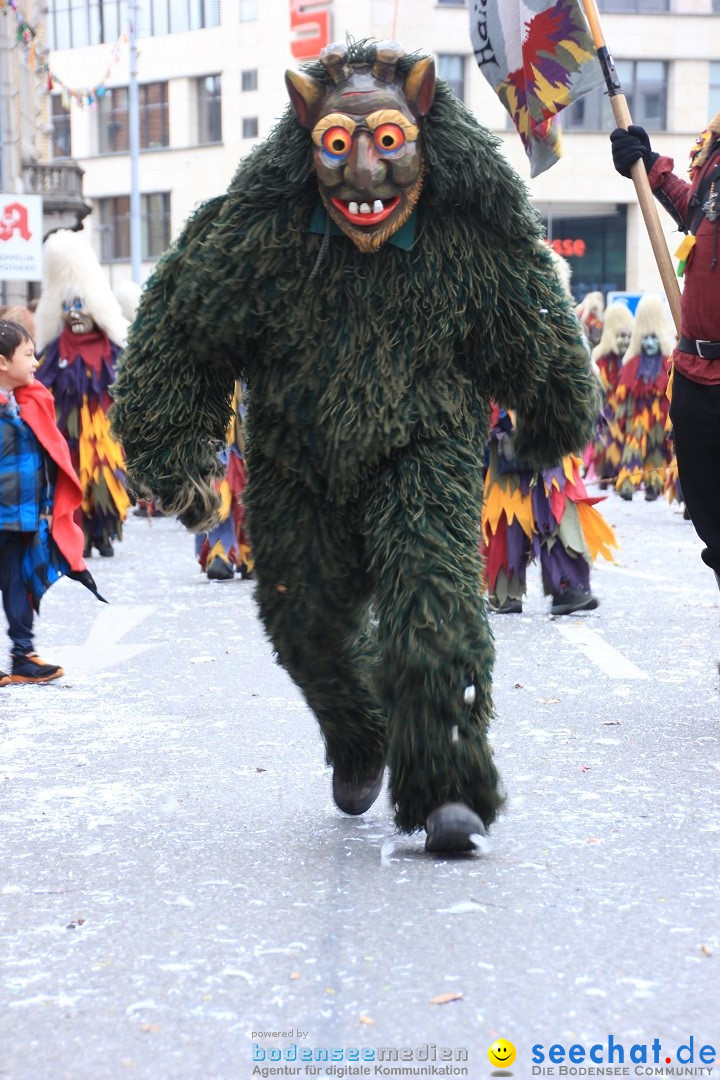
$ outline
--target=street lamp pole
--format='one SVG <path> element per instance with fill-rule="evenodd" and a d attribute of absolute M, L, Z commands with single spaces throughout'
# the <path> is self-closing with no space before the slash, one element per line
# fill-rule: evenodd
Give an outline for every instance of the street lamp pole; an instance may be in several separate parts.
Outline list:
<path fill-rule="evenodd" d="M 141 198 L 139 180 L 139 101 L 137 75 L 137 34 L 138 0 L 129 0 L 128 6 L 129 22 L 129 83 L 128 106 L 130 165 L 130 243 L 132 280 L 138 285 L 142 284 L 141 277 L 141 251 L 142 239 L 141 216 Z"/>

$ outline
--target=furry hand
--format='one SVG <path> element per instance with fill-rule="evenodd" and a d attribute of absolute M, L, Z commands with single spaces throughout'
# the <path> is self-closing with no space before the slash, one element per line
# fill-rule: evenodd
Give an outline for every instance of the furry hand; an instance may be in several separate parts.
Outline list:
<path fill-rule="evenodd" d="M 208 531 L 218 523 L 221 499 L 213 479 L 199 481 L 189 480 L 176 492 L 171 500 L 161 499 L 162 508 L 167 513 L 176 516 L 185 527 L 194 532 Z"/>

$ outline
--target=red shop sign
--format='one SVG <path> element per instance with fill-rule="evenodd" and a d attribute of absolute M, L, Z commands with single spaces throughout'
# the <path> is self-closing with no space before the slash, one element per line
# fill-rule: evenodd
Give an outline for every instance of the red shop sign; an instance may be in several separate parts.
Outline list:
<path fill-rule="evenodd" d="M 296 59 L 305 60 L 317 58 L 322 50 L 331 40 L 331 16 L 332 0 L 290 0 L 291 53 Z"/>
<path fill-rule="evenodd" d="M 566 257 L 574 256 L 575 257 L 583 257 L 586 253 L 586 242 L 582 239 L 558 239 L 551 240 L 550 245 L 557 254 Z"/>

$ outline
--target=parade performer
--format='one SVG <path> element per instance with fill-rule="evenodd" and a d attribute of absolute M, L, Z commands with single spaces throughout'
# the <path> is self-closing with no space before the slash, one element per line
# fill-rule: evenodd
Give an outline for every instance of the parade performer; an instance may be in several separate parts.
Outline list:
<path fill-rule="evenodd" d="M 526 572 L 531 559 L 539 558 L 544 594 L 551 597 L 551 615 L 566 615 L 578 611 L 595 609 L 599 602 L 590 589 L 590 568 L 599 553 L 612 562 L 611 548 L 618 546 L 613 531 L 593 505 L 602 499 L 588 497 L 581 475 L 581 458 L 567 454 L 555 467 L 537 471 L 517 459 L 514 448 L 516 439 L 515 420 L 512 414 L 493 405 L 487 451 L 488 465 L 485 481 L 482 521 L 482 548 L 491 609 L 500 614 L 521 613 L 526 589 Z M 554 270 L 568 298 L 572 300 L 570 263 L 551 249 Z"/>
<path fill-rule="evenodd" d="M 82 557 L 83 535 L 72 516 L 81 499 L 81 488 L 71 463 L 68 445 L 56 427 L 53 397 L 33 376 L 37 368 L 34 345 L 24 325 L 0 319 L 0 586 L 11 642 L 11 674 L 0 671 L 0 687 L 12 683 L 49 683 L 65 674 L 59 665 L 43 661 L 35 651 L 33 641 L 33 617 L 48 586 L 62 574 L 78 579 L 98 595 Z"/>
<path fill-rule="evenodd" d="M 682 495 L 696 531 L 706 546 L 702 553 L 703 561 L 713 569 L 720 587 L 720 494 L 715 469 L 708 469 L 708 463 L 717 461 L 720 454 L 720 307 L 718 303 L 720 206 L 720 111 L 697 138 L 690 154 L 690 183 L 675 175 L 673 159 L 652 151 L 649 136 L 642 126 L 632 125 L 626 130 L 618 128 L 610 134 L 615 170 L 629 178 L 631 165 L 642 158 L 652 191 L 686 234 L 678 252 L 685 281 L 681 297 L 681 324 L 678 342 L 674 351 L 671 416 Z"/>
<path fill-rule="evenodd" d="M 646 501 L 654 501 L 664 489 L 667 468 L 671 460 L 668 432 L 669 402 L 667 396 L 670 354 L 673 348 L 674 336 L 664 313 L 662 302 L 658 296 L 647 294 L 641 298 L 637 306 L 630 344 L 626 353 L 615 393 L 615 413 L 611 424 L 616 446 L 609 451 L 613 457 L 620 451 L 620 465 L 615 488 L 622 498 L 631 501 L 635 491 L 644 486 Z"/>
<path fill-rule="evenodd" d="M 246 409 L 243 403 L 241 384 L 236 382 L 231 419 L 227 435 L 227 443 L 220 457 L 224 470 L 223 479 L 216 484 L 221 498 L 220 522 L 207 533 L 198 533 L 196 537 L 196 552 L 200 566 L 210 580 L 232 580 L 236 569 L 245 580 L 251 576 L 253 564 L 250 545 L 245 522 L 244 492 L 246 487 L 244 417 Z"/>
<path fill-rule="evenodd" d="M 616 411 L 615 395 L 622 365 L 623 357 L 630 344 L 634 319 L 630 309 L 623 302 L 615 302 L 606 307 L 601 338 L 592 353 L 592 359 L 596 367 L 604 394 L 603 413 L 604 422 L 600 427 L 592 452 L 590 477 L 598 482 L 601 489 L 613 486 L 619 470 L 621 451 L 617 434 L 613 435 L 610 426 Z"/>
<path fill-rule="evenodd" d="M 591 349 L 599 343 L 602 334 L 605 306 L 603 293 L 599 291 L 593 291 L 586 294 L 581 302 L 576 308 L 576 314 L 580 322 Z"/>
<path fill-rule="evenodd" d="M 584 444 L 594 425 L 599 400 L 572 308 L 554 277 L 541 223 L 497 142 L 435 76 L 432 58 L 406 55 L 395 42 L 330 45 L 306 72 L 286 74 L 292 109 L 241 165 L 227 193 L 200 207 L 146 286 L 118 379 L 113 421 L 127 452 L 131 474 L 187 525 L 201 528 L 218 507 L 216 450 L 224 439 L 236 376 L 248 383 L 246 500 L 260 613 L 280 661 L 302 689 L 321 726 L 336 804 L 346 813 L 363 813 L 378 795 L 387 761 L 397 827 L 408 832 L 425 827 L 428 851 L 468 851 L 495 817 L 503 798 L 486 732 L 491 718 L 492 639 L 480 593 L 481 565 L 477 540 L 482 498 L 482 457 L 491 395 L 518 410 L 519 452 L 544 467 Z"/>
<path fill-rule="evenodd" d="M 113 556 L 113 539 L 122 539 L 122 526 L 129 504 L 125 481 L 125 465 L 120 444 L 111 436 L 107 414 L 110 403 L 109 391 L 115 379 L 118 356 L 127 334 L 128 324 L 91 247 L 79 234 L 64 230 L 51 234 L 45 244 L 42 294 L 35 316 L 38 354 L 42 354 L 37 378 L 53 392 L 58 424 L 70 447 L 72 460 L 82 485 L 83 497 L 78 517 L 85 535 L 84 558 L 89 557 L 94 546 L 102 556 Z"/>
<path fill-rule="evenodd" d="M 581 478 L 581 458 L 567 454 L 558 466 L 537 472 L 514 457 L 514 428 L 512 415 L 496 408 L 491 425 L 482 519 L 485 565 L 491 610 L 501 614 L 521 613 L 526 589 L 526 571 L 532 559 L 539 558 L 544 595 L 551 597 L 550 614 L 567 615 L 577 611 L 596 609 L 599 602 L 590 590 L 590 573 L 592 564 L 599 554 L 612 562 L 612 548 L 618 547 L 614 532 L 594 506 L 605 497 L 590 497 Z"/>

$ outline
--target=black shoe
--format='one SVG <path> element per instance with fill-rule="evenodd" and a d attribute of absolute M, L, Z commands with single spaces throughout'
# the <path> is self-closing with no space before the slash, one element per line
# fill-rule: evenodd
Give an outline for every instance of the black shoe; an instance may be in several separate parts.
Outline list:
<path fill-rule="evenodd" d="M 474 850 L 478 845 L 475 838 L 484 836 L 486 831 L 483 823 L 479 816 L 463 803 L 447 803 L 431 812 L 427 819 L 426 828 L 427 833 L 425 850 L 432 852 L 466 852 Z"/>
<path fill-rule="evenodd" d="M 11 682 L 15 684 L 32 683 L 46 683 L 64 675 L 63 669 L 57 665 L 48 664 L 41 660 L 35 652 L 30 652 L 22 656 L 13 656 Z"/>
<path fill-rule="evenodd" d="M 683 519 L 688 521 L 692 519 L 689 512 L 687 506 L 684 506 L 682 515 Z"/>
<path fill-rule="evenodd" d="M 89 537 L 85 538 L 83 550 L 83 558 L 86 559 L 91 557 L 92 553 L 92 541 Z"/>
<path fill-rule="evenodd" d="M 384 775 L 384 765 L 377 774 L 364 779 L 358 783 L 354 783 L 341 777 L 335 768 L 333 772 L 333 799 L 340 810 L 347 814 L 356 816 L 362 814 L 368 810 L 376 800 L 381 791 Z"/>
<path fill-rule="evenodd" d="M 234 572 L 232 566 L 225 560 L 220 555 L 216 555 L 206 566 L 206 576 L 211 580 L 231 580 L 234 576 Z"/>
<path fill-rule="evenodd" d="M 648 502 L 656 501 L 659 495 L 659 490 L 650 488 L 645 490 L 645 501 L 650 501 Z"/>
<path fill-rule="evenodd" d="M 6 673 L 0 670 L 0 687 L 7 685 L 11 683 L 11 677 Z"/>
<path fill-rule="evenodd" d="M 133 511 L 133 516 L 144 518 L 146 518 L 149 516 L 147 507 L 146 505 L 138 504 L 136 508 Z"/>
<path fill-rule="evenodd" d="M 489 597 L 489 603 L 490 609 L 495 613 L 501 614 L 522 613 L 522 601 L 508 597 L 501 605 L 495 598 Z"/>
<path fill-rule="evenodd" d="M 633 493 L 632 489 L 621 489 L 619 492 L 621 498 L 626 501 L 632 501 L 633 497 Z"/>
<path fill-rule="evenodd" d="M 92 541 L 93 546 L 97 549 L 98 553 L 103 557 L 110 557 L 114 556 L 114 550 L 111 542 L 100 537 L 95 537 Z"/>
<path fill-rule="evenodd" d="M 553 615 L 565 615 L 582 610 L 592 610 L 598 607 L 599 602 L 597 598 L 592 595 L 591 591 L 573 587 L 564 588 L 559 594 L 553 594 L 550 612 Z"/>

